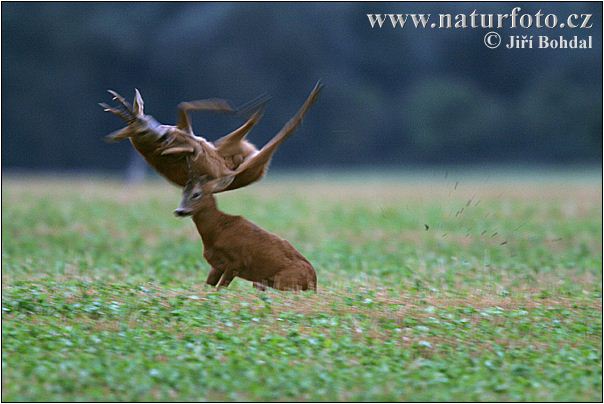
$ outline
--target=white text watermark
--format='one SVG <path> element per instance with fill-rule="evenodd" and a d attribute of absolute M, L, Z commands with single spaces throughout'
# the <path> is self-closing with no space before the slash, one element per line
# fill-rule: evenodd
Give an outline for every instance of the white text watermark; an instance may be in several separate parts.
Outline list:
<path fill-rule="evenodd" d="M 468 14 L 464 13 L 453 14 L 447 13 L 441 13 L 436 15 L 408 13 L 394 14 L 367 14 L 371 28 L 403 28 L 408 27 L 422 29 L 456 29 L 479 28 L 490 29 L 515 28 L 542 28 L 551 29 L 558 28 L 581 29 L 589 29 L 593 27 L 592 14 L 582 13 L 574 13 L 562 18 L 552 13 L 545 14 L 540 10 L 533 14 L 529 13 L 522 13 L 521 7 L 515 7 L 508 13 L 479 13 L 475 10 Z"/>
<path fill-rule="evenodd" d="M 523 12 L 521 7 L 514 7 L 507 13 L 479 13 L 476 9 L 469 13 L 460 13 L 456 14 L 446 13 L 432 14 L 412 13 L 390 14 L 367 14 L 368 21 L 372 29 L 487 29 L 550 29 L 588 30 L 593 29 L 592 14 L 586 13 L 573 13 L 563 16 L 552 13 L 544 13 L 541 9 L 534 13 Z M 486 48 L 495 49 L 500 47 L 508 49 L 592 49 L 593 45 L 592 36 L 566 35 L 508 35 L 505 39 L 496 30 L 485 33 L 483 41 Z M 582 31 L 573 31 L 577 33 Z"/>

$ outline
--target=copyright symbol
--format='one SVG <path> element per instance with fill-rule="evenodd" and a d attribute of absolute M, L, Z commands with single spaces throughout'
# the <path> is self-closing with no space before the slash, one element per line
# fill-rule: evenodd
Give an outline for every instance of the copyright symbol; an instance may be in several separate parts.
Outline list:
<path fill-rule="evenodd" d="M 488 48 L 493 49 L 497 48 L 501 43 L 501 36 L 496 32 L 492 31 L 487 33 L 484 37 L 484 43 Z"/>

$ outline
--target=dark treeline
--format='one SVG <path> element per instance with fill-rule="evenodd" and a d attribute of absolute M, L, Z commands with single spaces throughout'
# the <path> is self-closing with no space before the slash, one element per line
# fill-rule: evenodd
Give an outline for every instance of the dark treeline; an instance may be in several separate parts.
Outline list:
<path fill-rule="evenodd" d="M 313 3 L 309 4 L 177 3 L 2 3 L 2 165 L 9 168 L 96 169 L 125 168 L 133 156 L 129 144 L 104 144 L 102 136 L 122 126 L 116 118 L 103 112 L 96 103 L 111 100 L 105 89 L 114 89 L 131 99 L 136 86 L 146 100 L 145 110 L 163 123 L 174 124 L 177 102 L 219 96 L 239 105 L 267 91 L 273 98 L 262 123 L 249 135 L 252 142 L 262 145 L 291 117 L 319 77 L 327 87 L 300 130 L 276 153 L 275 166 L 322 166 L 443 164 L 489 162 L 502 163 L 569 163 L 592 162 L 602 159 L 602 3 L 499 3 L 423 4 L 413 3 Z M 366 13 L 469 13 L 475 9 L 482 13 L 509 13 L 515 5 L 530 14 L 540 9 L 564 18 L 571 13 L 592 13 L 592 30 L 541 29 L 499 30 L 504 38 L 510 34 L 593 37 L 593 50 L 487 49 L 483 43 L 485 29 L 450 30 L 371 28 Z M 196 134 L 213 139 L 242 122 L 238 118 L 199 113 L 193 118 Z"/>

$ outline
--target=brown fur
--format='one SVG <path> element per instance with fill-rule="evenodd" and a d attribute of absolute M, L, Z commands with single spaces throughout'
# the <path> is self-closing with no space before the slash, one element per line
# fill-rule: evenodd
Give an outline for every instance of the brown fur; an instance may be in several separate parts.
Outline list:
<path fill-rule="evenodd" d="M 212 267 L 206 282 L 212 286 L 227 287 L 235 276 L 254 282 L 255 288 L 264 289 L 266 286 L 281 290 L 316 290 L 317 284 L 316 272 L 308 260 L 303 256 L 287 241 L 259 227 L 241 216 L 228 215 L 218 209 L 212 191 L 224 179 L 203 184 L 194 180 L 185 189 L 181 206 L 175 211 L 179 216 L 191 215 L 203 242 L 204 248 L 204 256 Z"/>

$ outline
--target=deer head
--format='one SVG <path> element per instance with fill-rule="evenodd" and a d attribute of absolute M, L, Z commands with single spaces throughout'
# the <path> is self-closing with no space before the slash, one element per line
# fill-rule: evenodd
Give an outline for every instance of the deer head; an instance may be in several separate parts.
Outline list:
<path fill-rule="evenodd" d="M 167 130 L 165 126 L 156 121 L 152 116 L 144 114 L 144 103 L 141 95 L 137 88 L 135 94 L 134 101 L 132 105 L 116 92 L 112 90 L 107 91 L 113 96 L 113 100 L 117 102 L 117 107 L 112 107 L 104 103 L 98 103 L 106 112 L 110 112 L 122 119 L 127 125 L 127 126 L 106 136 L 106 139 L 111 142 L 116 142 L 133 136 L 144 137 L 147 132 L 155 138 L 164 135 Z"/>
<path fill-rule="evenodd" d="M 187 162 L 189 169 L 189 179 L 184 188 L 180 205 L 174 212 L 175 215 L 181 217 L 189 216 L 204 208 L 208 201 L 212 201 L 213 206 L 213 199 L 212 195 L 225 189 L 229 186 L 235 177 L 234 174 L 218 178 L 213 178 L 204 173 L 198 171 L 195 164 L 190 161 L 193 157 L 189 156 Z"/>
<path fill-rule="evenodd" d="M 122 119 L 127 125 L 127 126 L 106 136 L 107 141 L 112 142 L 117 142 L 129 138 L 136 139 L 137 141 L 158 140 L 162 141 L 167 138 L 171 138 L 173 132 L 180 132 L 193 136 L 193 133 L 188 115 L 190 111 L 210 111 L 228 113 L 233 113 L 237 112 L 233 108 L 226 100 L 220 99 L 210 99 L 187 102 L 183 102 L 179 104 L 179 114 L 177 126 L 166 125 L 162 125 L 151 116 L 144 114 L 144 103 L 141 95 L 137 88 L 135 94 L 134 101 L 132 105 L 123 97 L 113 90 L 107 90 L 117 103 L 117 107 L 112 107 L 104 103 L 98 103 L 106 112 L 110 112 Z M 257 103 L 266 102 L 266 97 L 257 101 Z M 249 109 L 254 108 L 256 104 L 250 104 Z M 199 140 L 206 140 L 199 137 Z"/>

